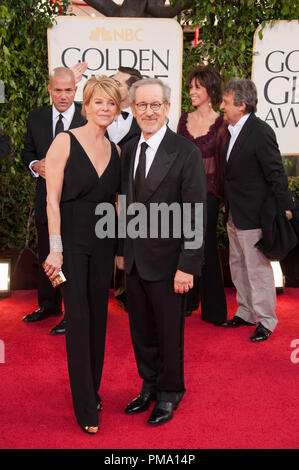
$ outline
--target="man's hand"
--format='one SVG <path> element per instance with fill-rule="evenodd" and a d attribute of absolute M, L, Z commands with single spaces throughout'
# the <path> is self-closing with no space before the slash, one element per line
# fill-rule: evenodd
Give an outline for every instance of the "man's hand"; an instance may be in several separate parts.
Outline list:
<path fill-rule="evenodd" d="M 79 62 L 70 68 L 74 74 L 75 76 L 75 83 L 78 84 L 82 79 L 82 77 L 88 66 L 87 62 Z"/>
<path fill-rule="evenodd" d="M 176 293 L 178 293 L 182 294 L 188 292 L 193 286 L 193 275 L 191 274 L 185 273 L 179 270 L 177 270 L 174 280 L 174 289 Z"/>
<path fill-rule="evenodd" d="M 122 256 L 117 256 L 116 259 L 117 268 L 120 270 L 124 270 L 125 266 L 124 268 L 124 257 Z"/>
<path fill-rule="evenodd" d="M 45 158 L 44 158 L 39 161 L 34 163 L 32 166 L 32 170 L 33 170 L 37 173 L 43 178 L 45 179 L 46 178 L 45 167 Z"/>
<path fill-rule="evenodd" d="M 292 211 L 288 210 L 286 210 L 285 213 L 287 219 L 289 220 L 293 218 L 293 216 Z"/>

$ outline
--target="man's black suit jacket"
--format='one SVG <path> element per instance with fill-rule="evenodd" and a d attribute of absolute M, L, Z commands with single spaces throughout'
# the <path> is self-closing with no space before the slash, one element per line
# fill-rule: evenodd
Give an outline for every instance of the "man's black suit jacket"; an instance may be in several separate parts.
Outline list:
<path fill-rule="evenodd" d="M 282 211 L 291 210 L 294 206 L 292 195 L 288 188 L 288 183 L 275 135 L 271 127 L 252 113 L 245 123 L 231 151 L 231 152 L 227 163 L 224 155 L 224 186 L 226 205 L 226 216 L 231 210 L 231 216 L 236 227 L 242 230 L 260 228 L 261 224 L 262 207 L 267 197 L 273 192 Z"/>
<path fill-rule="evenodd" d="M 33 160 L 40 160 L 46 157 L 47 152 L 53 140 L 52 107 L 53 106 L 44 106 L 33 110 L 29 113 L 27 121 L 27 129 L 24 146 L 22 152 L 22 159 L 27 169 Z M 46 206 L 46 183 L 44 178 L 38 177 L 37 179 L 35 205 L 35 218 L 37 223 L 47 223 Z M 75 102 L 75 112 L 71 123 L 70 128 L 75 128 L 84 125 L 86 121 L 81 114 L 81 104 Z"/>
<path fill-rule="evenodd" d="M 194 203 L 204 203 L 204 217 L 202 229 L 204 234 L 206 215 L 206 178 L 200 150 L 188 140 L 168 129 L 158 149 L 148 174 L 141 202 L 146 205 L 148 215 L 150 204 L 154 203 L 158 204 L 163 203 L 169 204 L 176 203 L 192 203 L 192 228 L 194 228 Z M 129 275 L 135 262 L 138 271 L 141 278 L 150 281 L 173 280 L 177 269 L 190 274 L 200 275 L 203 262 L 203 245 L 196 249 L 191 249 L 184 246 L 185 239 L 183 235 L 179 238 L 171 237 L 171 223 L 170 227 L 170 238 L 162 238 L 160 232 L 161 226 L 159 222 L 158 238 L 150 238 L 150 217 L 147 217 L 147 238 L 139 238 L 133 239 L 128 236 L 119 246 L 118 254 L 125 257 L 125 270 Z M 121 156 L 122 172 L 122 188 L 121 193 L 126 196 L 126 207 L 135 202 L 134 168 L 135 154 L 139 140 L 137 136 L 129 142 L 123 149 Z M 127 217 L 127 222 L 135 216 Z"/>

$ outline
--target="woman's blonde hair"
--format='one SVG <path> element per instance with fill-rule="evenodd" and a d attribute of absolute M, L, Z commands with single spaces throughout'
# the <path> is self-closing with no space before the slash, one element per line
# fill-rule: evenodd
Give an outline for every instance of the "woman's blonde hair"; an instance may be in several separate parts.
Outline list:
<path fill-rule="evenodd" d="M 121 96 L 119 90 L 118 84 L 114 79 L 104 75 L 95 76 L 88 79 L 84 86 L 83 91 L 82 116 L 87 117 L 85 107 L 89 104 L 92 97 L 96 90 L 98 90 L 104 93 L 110 97 L 114 101 L 116 105 L 118 110 L 118 115 L 121 111 Z"/>

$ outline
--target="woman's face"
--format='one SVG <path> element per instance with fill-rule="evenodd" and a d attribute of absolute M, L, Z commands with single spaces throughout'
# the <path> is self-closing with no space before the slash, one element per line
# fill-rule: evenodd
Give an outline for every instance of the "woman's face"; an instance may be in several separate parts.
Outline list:
<path fill-rule="evenodd" d="M 211 101 L 206 88 L 200 84 L 200 83 L 197 78 L 193 78 L 189 86 L 189 93 L 192 103 L 193 107 L 199 107 L 206 103 L 208 103 Z"/>
<path fill-rule="evenodd" d="M 89 104 L 85 105 L 85 109 L 88 121 L 93 121 L 97 125 L 103 127 L 103 126 L 107 127 L 108 125 L 112 123 L 118 113 L 118 108 L 116 104 L 112 98 L 108 95 L 100 90 L 96 89 L 91 98 Z"/>

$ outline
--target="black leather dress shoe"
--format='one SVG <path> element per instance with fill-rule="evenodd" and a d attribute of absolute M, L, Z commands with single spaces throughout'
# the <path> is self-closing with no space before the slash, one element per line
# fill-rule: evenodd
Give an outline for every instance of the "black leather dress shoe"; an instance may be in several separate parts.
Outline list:
<path fill-rule="evenodd" d="M 42 307 L 31 313 L 24 316 L 22 320 L 25 322 L 34 322 L 43 320 L 49 317 L 56 317 L 62 315 L 62 311 L 59 311 L 51 309 L 46 309 Z"/>
<path fill-rule="evenodd" d="M 147 422 L 149 425 L 153 426 L 157 426 L 165 423 L 170 421 L 173 417 L 173 409 L 177 409 L 178 405 L 171 402 L 162 401 L 158 401 L 155 406 Z"/>
<path fill-rule="evenodd" d="M 141 392 L 136 398 L 129 403 L 125 409 L 125 413 L 129 414 L 130 415 L 141 413 L 145 411 L 149 408 L 150 402 L 154 400 L 156 395 L 152 392 Z"/>
<path fill-rule="evenodd" d="M 272 331 L 266 328 L 260 323 L 259 323 L 255 331 L 251 337 L 250 340 L 253 342 L 258 342 L 267 340 L 272 333 Z"/>
<path fill-rule="evenodd" d="M 254 326 L 255 324 L 246 321 L 236 315 L 232 318 L 232 319 L 221 323 L 217 323 L 216 326 L 232 327 L 233 328 L 241 326 Z"/>
<path fill-rule="evenodd" d="M 50 332 L 50 334 L 55 335 L 65 334 L 66 332 L 66 321 L 64 317 L 61 322 L 54 327 Z"/>

